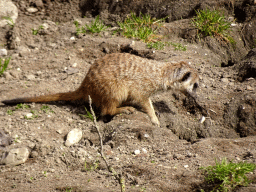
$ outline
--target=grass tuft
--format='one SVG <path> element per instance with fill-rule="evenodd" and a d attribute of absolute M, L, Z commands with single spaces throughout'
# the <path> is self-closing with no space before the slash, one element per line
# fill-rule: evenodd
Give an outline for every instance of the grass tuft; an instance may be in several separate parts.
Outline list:
<path fill-rule="evenodd" d="M 204 36 L 218 36 L 225 40 L 225 41 L 230 42 L 233 44 L 234 44 L 234 40 L 228 35 L 228 33 L 231 27 L 231 22 L 230 22 L 226 20 L 224 15 L 219 12 L 221 11 L 215 10 L 211 11 L 210 9 L 205 9 L 207 10 L 202 10 L 196 11 L 196 16 L 193 18 L 191 20 L 192 25 L 196 27 L 199 31 L 198 39 L 199 37 L 200 39 L 200 34 Z"/>
<path fill-rule="evenodd" d="M 11 58 L 10 56 L 9 58 L 5 59 L 0 58 L 0 76 L 3 75 L 4 71 L 6 71 Z M 4 61 L 3 65 L 2 62 L 2 61 Z"/>
<path fill-rule="evenodd" d="M 132 38 L 136 39 L 141 40 L 147 43 L 160 41 L 162 38 L 162 36 L 158 35 L 157 34 L 158 31 L 161 26 L 162 28 L 163 22 L 166 18 L 161 19 L 157 20 L 156 18 L 152 18 L 149 14 L 144 15 L 140 13 L 138 17 L 134 14 L 136 13 L 131 13 L 125 20 L 122 24 L 122 22 L 118 22 L 121 32 L 121 34 L 128 38 Z"/>
<path fill-rule="evenodd" d="M 102 31 L 106 30 L 108 27 L 99 19 L 99 15 L 94 19 L 96 20 L 92 21 L 90 25 L 88 25 L 86 24 L 84 28 L 84 26 L 80 27 L 80 23 L 79 25 L 78 21 L 74 21 L 73 23 L 75 24 L 76 28 L 76 35 L 78 35 L 82 33 L 83 33 L 83 34 L 87 32 L 92 33 L 100 33 Z"/>
<path fill-rule="evenodd" d="M 231 190 L 235 188 L 237 186 L 246 186 L 252 181 L 249 181 L 245 174 L 251 172 L 253 172 L 256 168 L 256 164 L 244 162 L 235 163 L 231 162 L 227 162 L 227 158 L 223 158 L 221 162 L 216 161 L 216 165 L 214 166 L 202 167 L 199 169 L 203 169 L 206 173 L 206 175 L 205 180 L 209 183 L 215 183 L 216 185 L 212 191 L 222 191 L 226 192 Z"/>

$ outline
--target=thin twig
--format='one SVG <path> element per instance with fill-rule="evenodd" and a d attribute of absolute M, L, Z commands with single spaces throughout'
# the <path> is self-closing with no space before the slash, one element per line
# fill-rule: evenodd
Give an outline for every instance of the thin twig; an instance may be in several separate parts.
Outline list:
<path fill-rule="evenodd" d="M 103 147 L 103 143 L 102 136 L 101 134 L 97 123 L 95 114 L 92 108 L 92 100 L 89 94 L 89 104 L 91 113 L 93 117 L 93 121 L 96 129 L 99 136 L 100 142 L 100 152 L 101 156 L 105 163 L 107 167 L 109 172 L 111 172 L 114 177 L 118 180 L 121 186 L 121 192 L 125 192 L 125 180 L 123 176 L 121 175 L 123 174 L 117 174 L 117 172 L 112 168 L 114 167 L 111 167 L 107 161 L 106 157 L 104 156 Z"/>

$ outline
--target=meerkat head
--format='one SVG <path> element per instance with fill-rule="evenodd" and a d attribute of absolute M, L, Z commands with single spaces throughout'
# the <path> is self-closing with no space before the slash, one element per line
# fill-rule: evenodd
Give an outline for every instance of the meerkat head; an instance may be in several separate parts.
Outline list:
<path fill-rule="evenodd" d="M 180 91 L 186 95 L 190 94 L 188 95 L 194 96 L 196 95 L 196 91 L 199 86 L 199 78 L 198 74 L 195 69 L 194 69 L 188 64 L 184 62 L 181 62 L 177 68 L 171 76 L 173 81 L 172 88 Z"/>

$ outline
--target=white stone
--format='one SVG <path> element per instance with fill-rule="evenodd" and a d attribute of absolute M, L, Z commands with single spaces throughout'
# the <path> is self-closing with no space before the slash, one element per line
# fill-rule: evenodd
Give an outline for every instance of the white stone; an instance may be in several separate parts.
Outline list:
<path fill-rule="evenodd" d="M 38 9 L 33 7 L 30 7 L 26 9 L 29 13 L 34 13 L 38 11 Z"/>
<path fill-rule="evenodd" d="M 0 56 L 7 56 L 7 50 L 5 49 L 0 49 Z"/>
<path fill-rule="evenodd" d="M 3 27 L 7 25 L 7 24 L 11 24 L 11 25 L 15 23 L 17 18 L 18 18 L 18 9 L 15 5 L 11 0 L 0 0 L 0 27 Z"/>
<path fill-rule="evenodd" d="M 36 77 L 32 74 L 28 74 L 30 75 L 26 75 L 27 80 L 34 80 L 35 78 Z"/>
<path fill-rule="evenodd" d="M 140 154 L 140 150 L 135 150 L 134 153 L 136 155 Z"/>
<path fill-rule="evenodd" d="M 142 148 L 142 152 L 145 153 L 147 153 L 147 150 L 144 148 Z"/>
<path fill-rule="evenodd" d="M 69 147 L 70 146 L 74 144 L 79 142 L 81 140 L 82 136 L 82 131 L 81 129 L 77 129 L 77 128 L 72 130 L 68 133 L 67 137 L 67 141 L 66 139 L 65 145 Z"/>
<path fill-rule="evenodd" d="M 24 116 L 26 116 L 26 118 L 32 118 L 33 114 L 32 113 L 28 113 Z"/>
<path fill-rule="evenodd" d="M 200 123 L 204 123 L 204 122 L 206 118 L 203 116 L 200 118 Z"/>

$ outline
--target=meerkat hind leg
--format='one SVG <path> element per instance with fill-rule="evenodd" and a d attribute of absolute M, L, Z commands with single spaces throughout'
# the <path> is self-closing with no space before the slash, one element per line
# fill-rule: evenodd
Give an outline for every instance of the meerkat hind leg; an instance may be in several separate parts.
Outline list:
<path fill-rule="evenodd" d="M 109 115 L 114 116 L 114 115 L 122 113 L 129 114 L 135 111 L 135 108 L 130 106 L 118 107 L 119 105 L 117 101 L 111 101 L 109 102 L 103 106 L 101 114 L 102 116 Z"/>
<path fill-rule="evenodd" d="M 148 115 L 150 118 L 152 123 L 157 126 L 160 126 L 160 123 L 155 113 L 154 107 L 153 107 L 152 102 L 149 97 L 148 99 L 144 101 L 139 103 L 139 104 L 141 107 L 142 111 L 143 111 L 148 114 Z"/>

